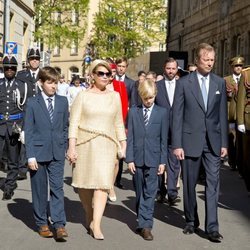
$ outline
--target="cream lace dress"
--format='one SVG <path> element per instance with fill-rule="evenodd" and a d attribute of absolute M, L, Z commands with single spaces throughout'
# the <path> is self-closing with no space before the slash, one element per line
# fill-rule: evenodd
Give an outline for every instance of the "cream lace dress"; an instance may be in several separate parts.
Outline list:
<path fill-rule="evenodd" d="M 113 91 L 100 94 L 88 91 L 83 91 L 78 94 L 71 108 L 70 117 L 69 138 L 77 138 L 77 152 L 78 156 L 77 161 L 73 168 L 72 181 L 72 186 L 79 188 L 94 189 L 109 189 L 112 187 L 115 162 L 117 157 L 117 153 L 119 148 L 119 141 L 126 140 L 125 130 L 122 118 L 121 100 L 118 93 Z"/>

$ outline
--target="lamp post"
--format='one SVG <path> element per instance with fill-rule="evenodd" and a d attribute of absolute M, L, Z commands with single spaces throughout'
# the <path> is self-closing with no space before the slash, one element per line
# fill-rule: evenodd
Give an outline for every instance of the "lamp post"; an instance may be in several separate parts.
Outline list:
<path fill-rule="evenodd" d="M 5 45 L 8 40 L 9 42 L 9 32 L 10 16 L 10 0 L 5 0 L 4 3 L 4 30 L 3 45 L 3 49 L 4 53 L 6 53 L 5 49 Z"/>

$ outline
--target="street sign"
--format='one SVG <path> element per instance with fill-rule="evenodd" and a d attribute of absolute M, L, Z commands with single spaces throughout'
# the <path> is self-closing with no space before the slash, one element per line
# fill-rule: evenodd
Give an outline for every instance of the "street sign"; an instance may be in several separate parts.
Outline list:
<path fill-rule="evenodd" d="M 15 55 L 17 55 L 18 51 L 18 47 L 16 42 L 6 42 L 5 47 L 5 54 L 9 54 L 10 56 L 10 54 Z"/>
<path fill-rule="evenodd" d="M 90 64 L 91 62 L 91 57 L 87 55 L 85 58 L 85 62 L 86 64 Z"/>

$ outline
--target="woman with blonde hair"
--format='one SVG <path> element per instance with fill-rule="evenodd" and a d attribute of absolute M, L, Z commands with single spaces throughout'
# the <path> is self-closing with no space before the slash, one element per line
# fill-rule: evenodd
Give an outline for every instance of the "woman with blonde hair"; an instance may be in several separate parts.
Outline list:
<path fill-rule="evenodd" d="M 68 159 L 73 165 L 72 186 L 78 189 L 78 193 L 84 209 L 86 217 L 86 226 L 89 230 L 90 234 L 96 239 L 100 240 L 104 239 L 101 229 L 101 221 L 105 208 L 107 200 L 107 193 L 113 186 L 113 176 L 115 163 L 118 155 L 125 158 L 126 144 L 126 137 L 123 122 L 121 104 L 119 94 L 106 88 L 109 83 L 111 75 L 111 70 L 108 63 L 102 60 L 95 60 L 90 67 L 90 73 L 92 84 L 91 88 L 80 93 L 76 98 L 72 106 L 70 117 L 69 138 L 69 147 L 67 155 Z"/>

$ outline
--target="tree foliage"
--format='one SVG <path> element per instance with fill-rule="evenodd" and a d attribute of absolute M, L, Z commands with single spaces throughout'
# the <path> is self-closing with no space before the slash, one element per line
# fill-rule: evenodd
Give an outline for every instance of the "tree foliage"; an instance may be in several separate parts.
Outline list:
<path fill-rule="evenodd" d="M 94 24 L 93 35 L 90 42 L 94 45 L 95 49 L 100 57 L 114 57 L 126 55 L 129 58 L 137 56 L 143 53 L 150 46 L 155 42 L 165 42 L 166 30 L 165 32 L 166 22 L 166 9 L 163 5 L 163 0 L 103 0 L 99 5 L 99 12 L 96 13 Z M 162 22 L 164 22 L 164 28 L 160 29 Z"/>
<path fill-rule="evenodd" d="M 46 44 L 50 48 L 57 46 L 63 47 L 64 46 L 70 47 L 72 42 L 76 42 L 84 37 L 85 29 L 86 25 L 86 16 L 88 9 L 89 0 L 35 0 L 34 2 L 36 14 L 35 21 L 36 25 L 36 29 L 34 35 L 36 40 Z"/>

